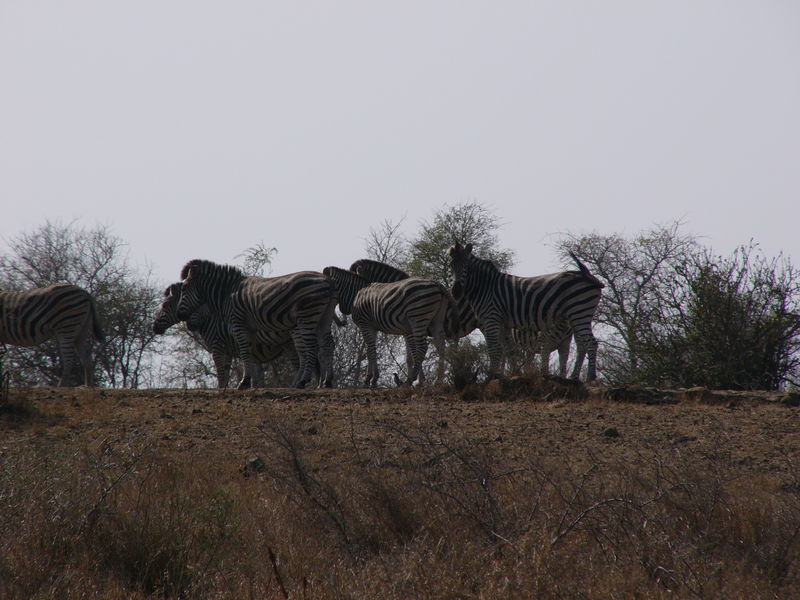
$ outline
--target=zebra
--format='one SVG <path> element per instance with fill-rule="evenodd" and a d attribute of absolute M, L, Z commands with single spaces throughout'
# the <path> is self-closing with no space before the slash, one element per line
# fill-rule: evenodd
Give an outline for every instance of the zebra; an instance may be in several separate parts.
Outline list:
<path fill-rule="evenodd" d="M 568 321 L 562 320 L 552 326 L 542 331 L 512 328 L 510 332 L 510 338 L 522 348 L 528 348 L 541 355 L 542 368 L 545 373 L 549 370 L 549 357 L 553 349 L 559 352 L 559 374 L 565 378 L 571 342 L 572 334 Z M 452 307 L 448 306 L 446 329 L 447 336 L 456 339 L 463 338 L 479 328 L 479 320 L 468 299 L 463 295 L 455 298 L 457 316 L 451 315 Z M 408 273 L 400 269 L 382 262 L 369 259 L 359 259 L 351 265 L 350 270 L 374 282 L 385 282 L 398 281 L 409 277 Z M 444 341 L 440 338 L 434 341 L 440 356 L 444 355 Z M 445 370 L 440 358 L 439 375 Z M 459 325 L 454 328 L 455 322 Z"/>
<path fill-rule="evenodd" d="M 254 376 L 252 338 L 259 335 L 279 336 L 284 333 L 291 336 L 299 357 L 299 365 L 292 385 L 302 388 L 310 380 L 313 368 L 319 360 L 321 382 L 327 386 L 332 385 L 333 338 L 330 330 L 337 298 L 335 284 L 320 272 L 304 271 L 271 278 L 245 276 L 239 268 L 194 258 L 181 269 L 182 285 L 177 315 L 179 319 L 186 319 L 202 304 L 207 303 L 212 311 L 222 316 L 235 340 L 239 356 L 245 365 L 245 373 L 238 387 L 242 389 L 250 387 Z"/>
<path fill-rule="evenodd" d="M 491 261 L 474 256 L 472 243 L 464 246 L 457 242 L 449 249 L 450 265 L 456 279 L 454 294 L 466 296 L 479 318 L 489 351 L 491 377 L 500 375 L 503 353 L 504 330 L 515 328 L 528 328 L 539 331 L 552 327 L 560 320 L 567 320 L 575 339 L 578 351 L 571 378 L 578 378 L 584 358 L 588 353 L 588 380 L 596 380 L 596 357 L 597 343 L 591 328 L 592 319 L 599 303 L 604 285 L 571 253 L 579 269 L 525 278 L 502 273 Z"/>
<path fill-rule="evenodd" d="M 466 299 L 455 298 L 455 304 L 448 303 L 443 333 L 448 337 L 457 339 L 467 335 L 477 328 L 477 323 L 474 312 Z M 403 270 L 383 262 L 369 259 L 359 259 L 351 265 L 350 270 L 372 282 L 390 283 L 410 278 L 409 274 Z"/>
<path fill-rule="evenodd" d="M 185 321 L 187 329 L 198 337 L 201 344 L 212 356 L 216 371 L 218 388 L 227 388 L 230 377 L 232 358 L 238 355 L 238 348 L 226 321 L 206 304 L 201 304 Z M 253 384 L 257 386 L 263 385 L 263 373 L 262 364 L 273 360 L 285 352 L 289 354 L 296 369 L 299 363 L 290 335 L 284 332 L 277 336 L 270 336 L 267 332 L 259 331 L 251 342 L 253 357 L 252 370 L 253 374 Z M 160 307 L 156 315 L 153 325 L 154 334 L 164 334 L 167 329 L 182 321 L 178 317 L 178 306 L 181 290 L 181 281 L 167 287 Z"/>
<path fill-rule="evenodd" d="M 334 281 L 337 287 L 339 306 L 343 314 L 351 314 L 363 336 L 367 347 L 368 365 L 366 384 L 373 387 L 377 384 L 379 374 L 377 364 L 376 339 L 377 332 L 403 335 L 406 343 L 406 360 L 408 371 L 405 385 L 410 385 L 418 378 L 427 349 L 427 335 L 439 336 L 443 329 L 447 307 L 455 302 L 447 287 L 432 280 L 413 278 L 407 278 L 392 282 L 373 282 L 354 272 L 330 266 L 324 269 L 323 273 Z"/>
<path fill-rule="evenodd" d="M 35 346 L 55 337 L 57 341 L 62 364 L 62 372 L 58 386 L 67 386 L 76 358 L 81 365 L 84 373 L 84 385 L 89 386 L 93 384 L 93 366 L 91 362 L 91 345 L 90 332 L 101 344 L 106 339 L 99 322 L 95 300 L 89 292 L 77 286 L 66 283 L 57 283 L 47 286 L 21 292 L 0 292 L 0 343 L 24 346 Z"/>

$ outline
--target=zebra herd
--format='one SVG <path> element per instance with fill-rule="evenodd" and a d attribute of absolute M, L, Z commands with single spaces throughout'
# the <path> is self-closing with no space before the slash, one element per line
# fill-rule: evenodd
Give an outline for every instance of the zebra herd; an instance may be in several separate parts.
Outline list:
<path fill-rule="evenodd" d="M 491 261 L 474 256 L 472 245 L 456 243 L 448 252 L 455 283 L 452 289 L 436 281 L 414 277 L 385 263 L 364 259 L 354 262 L 348 270 L 329 265 L 321 271 L 304 271 L 276 277 L 247 276 L 238 268 L 198 259 L 189 261 L 180 272 L 181 281 L 168 286 L 152 327 L 158 335 L 181 321 L 196 334 L 213 357 L 220 387 L 226 387 L 233 357 L 240 358 L 245 371 L 238 388 L 263 385 L 262 365 L 285 353 L 291 357 L 296 373 L 290 385 L 303 388 L 316 376 L 320 386 L 333 386 L 334 338 L 331 331 L 337 305 L 342 313 L 351 316 L 366 344 L 368 365 L 365 385 L 376 386 L 379 377 L 376 344 L 378 331 L 405 337 L 408 386 L 420 378 L 429 338 L 442 341 L 445 337 L 459 339 L 480 328 L 487 342 L 490 378 L 501 375 L 509 339 L 540 352 L 542 369 L 546 374 L 551 352 L 558 349 L 560 375 L 565 376 L 571 339 L 576 341 L 577 355 L 571 377 L 578 378 L 584 359 L 588 356 L 588 380 L 595 380 L 597 343 L 591 325 L 604 285 L 572 254 L 578 269 L 527 278 L 502 273 Z M 0 342 L 32 346 L 54 337 L 58 340 L 64 371 L 59 385 L 64 385 L 77 356 L 85 370 L 84 384 L 90 385 L 89 332 L 102 341 L 94 301 L 88 292 L 66 283 L 18 293 L 0 293 Z"/>

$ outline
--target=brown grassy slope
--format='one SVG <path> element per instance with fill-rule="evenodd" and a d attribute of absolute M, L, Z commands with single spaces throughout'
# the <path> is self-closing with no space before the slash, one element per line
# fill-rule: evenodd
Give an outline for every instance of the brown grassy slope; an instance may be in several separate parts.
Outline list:
<path fill-rule="evenodd" d="M 472 388 L 459 395 L 443 390 L 284 390 L 224 391 L 40 389 L 11 390 L 12 409 L 0 412 L 0 597 L 53 597 L 118 596 L 431 598 L 564 597 L 723 597 L 792 598 L 800 582 L 800 430 L 793 396 L 647 390 L 582 390 L 520 380 Z"/>

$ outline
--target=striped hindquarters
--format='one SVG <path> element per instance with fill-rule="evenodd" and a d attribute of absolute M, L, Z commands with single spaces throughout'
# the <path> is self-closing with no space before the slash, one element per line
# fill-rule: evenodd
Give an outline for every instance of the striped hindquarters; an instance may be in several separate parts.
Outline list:
<path fill-rule="evenodd" d="M 2 314 L 0 321 L 0 341 L 14 345 L 29 346 L 37 345 L 56 336 L 79 337 L 85 334 L 91 328 L 96 338 L 102 341 L 103 335 L 98 323 L 93 297 L 86 290 L 71 284 L 61 283 L 22 292 L 0 292 L 0 310 Z"/>

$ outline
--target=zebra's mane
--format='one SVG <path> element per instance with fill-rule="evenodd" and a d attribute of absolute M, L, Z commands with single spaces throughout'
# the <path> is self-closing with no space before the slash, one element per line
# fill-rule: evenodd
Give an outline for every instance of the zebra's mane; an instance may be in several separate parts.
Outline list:
<path fill-rule="evenodd" d="M 449 249 L 450 258 L 467 261 L 471 268 L 476 269 L 484 273 L 502 273 L 495 263 L 489 259 L 479 257 L 472 253 L 472 244 L 468 244 L 463 247 L 457 244 Z"/>
<path fill-rule="evenodd" d="M 328 266 L 323 269 L 323 274 L 335 280 L 337 279 L 350 282 L 355 282 L 366 285 L 372 282 L 365 277 L 357 273 L 352 271 L 333 266 Z"/>
<path fill-rule="evenodd" d="M 371 281 L 390 282 L 409 278 L 409 274 L 402 270 L 386 263 L 369 259 L 361 259 L 354 262 L 350 267 L 350 271 L 358 274 L 366 278 Z"/>
<path fill-rule="evenodd" d="M 187 278 L 190 269 L 197 269 L 200 274 L 208 274 L 213 273 L 225 277 L 233 275 L 243 278 L 244 274 L 239 268 L 229 265 L 220 265 L 209 260 L 197 259 L 193 259 L 186 263 L 182 269 L 180 275 L 182 280 Z"/>

